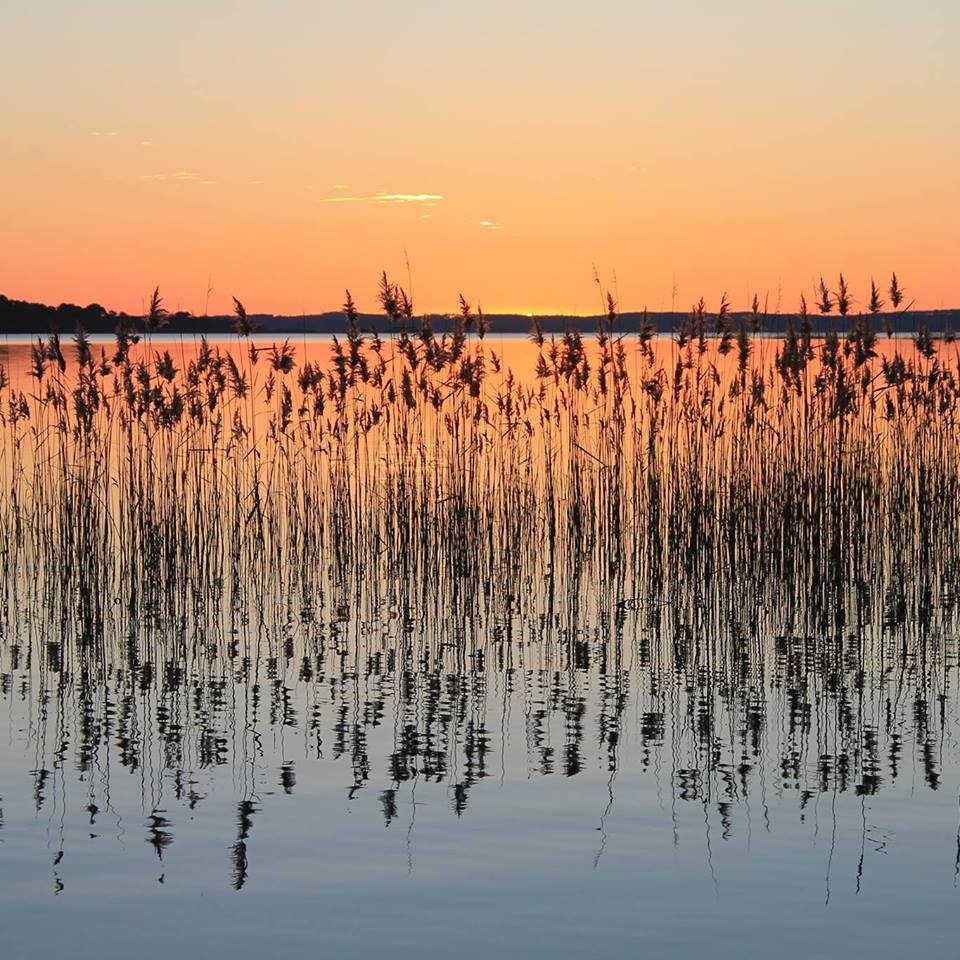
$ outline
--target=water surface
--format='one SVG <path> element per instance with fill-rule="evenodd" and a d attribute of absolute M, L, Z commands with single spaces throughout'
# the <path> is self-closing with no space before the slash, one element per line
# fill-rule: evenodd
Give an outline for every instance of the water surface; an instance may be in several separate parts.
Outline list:
<path fill-rule="evenodd" d="M 2 617 L 0 621 L 0 882 L 6 957 L 61 951 L 75 957 L 202 955 L 486 956 L 901 956 L 921 949 L 944 956 L 953 948 L 960 862 L 960 758 L 957 739 L 957 564 L 953 419 L 940 422 L 935 445 L 921 426 L 871 418 L 866 402 L 844 428 L 785 418 L 777 447 L 763 447 L 768 428 L 743 427 L 735 444 L 710 421 L 712 467 L 701 466 L 688 415 L 667 414 L 614 445 L 597 434 L 595 408 L 577 399 L 577 420 L 492 454 L 480 427 L 465 443 L 419 420 L 424 457 L 411 466 L 400 434 L 365 447 L 320 446 L 267 431 L 277 403 L 259 395 L 260 444 L 290 459 L 282 475 L 233 452 L 191 477 L 163 472 L 179 493 L 165 501 L 151 469 L 200 462 L 173 427 L 146 434 L 157 458 L 57 439 L 54 417 L 17 426 L 46 456 L 14 454 L 13 427 L 6 426 Z M 844 461 L 791 476 L 777 504 L 763 485 L 794 456 L 786 439 L 815 437 Z M 749 505 L 730 502 L 721 464 L 756 464 L 740 488 Z M 674 462 L 627 468 L 665 431 Z M 511 364 L 531 383 L 536 350 L 517 342 Z M 928 453 L 926 472 L 907 458 L 904 437 Z M 469 454 L 463 474 L 437 466 Z M 870 454 L 856 447 L 870 431 L 879 438 Z M 675 346 L 656 345 L 672 373 Z M 29 380 L 27 351 L 14 381 Z M 856 460 L 871 465 L 857 486 Z"/>

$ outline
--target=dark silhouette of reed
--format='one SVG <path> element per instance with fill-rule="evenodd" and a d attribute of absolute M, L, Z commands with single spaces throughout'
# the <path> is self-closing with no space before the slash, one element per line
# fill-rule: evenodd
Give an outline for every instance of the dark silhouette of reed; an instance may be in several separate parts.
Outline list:
<path fill-rule="evenodd" d="M 360 331 L 348 293 L 346 338 L 333 340 L 328 362 L 303 358 L 292 344 L 260 345 L 238 300 L 236 345 L 155 343 L 165 313 L 157 290 L 141 340 L 125 325 L 110 350 L 94 347 L 80 329 L 69 348 L 54 334 L 32 346 L 29 386 L 0 377 L 0 567 L 3 697 L 36 704 L 34 798 L 37 811 L 50 804 L 49 784 L 79 774 L 90 823 L 109 802 L 101 785 L 123 772 L 160 769 L 143 787 L 144 833 L 161 859 L 175 838 L 177 810 L 201 806 L 196 771 L 230 766 L 237 786 L 232 884 L 243 888 L 251 872 L 248 841 L 259 803 L 256 772 L 267 760 L 261 730 L 296 733 L 313 754 L 341 761 L 345 791 L 379 805 L 387 825 L 403 814 L 405 791 L 419 780 L 447 784 L 452 813 L 464 816 L 494 770 L 510 704 L 521 702 L 528 769 L 544 775 L 605 771 L 611 804 L 627 721 L 642 769 L 667 769 L 672 801 L 701 804 L 730 836 L 736 809 L 768 782 L 795 793 L 799 809 L 819 794 L 871 796 L 896 781 L 911 749 L 930 790 L 941 784 L 938 745 L 954 718 L 955 625 L 960 548 L 960 357 L 953 343 L 919 328 L 914 342 L 879 343 L 873 324 L 884 304 L 873 284 L 866 313 L 850 317 L 853 297 L 844 278 L 833 292 L 821 281 L 816 308 L 849 321 L 849 332 L 816 335 L 804 303 L 799 327 L 777 341 L 762 338 L 765 306 L 732 330 L 725 296 L 715 317 L 701 300 L 670 342 L 646 328 L 619 334 L 617 305 L 609 294 L 595 337 L 546 337 L 534 324 L 535 374 L 518 377 L 488 338 L 484 315 L 462 299 L 453 334 L 440 336 L 416 322 L 410 296 L 383 276 L 380 290 L 390 338 Z M 296 766 L 278 755 L 273 780 L 286 795 L 297 791 Z M 905 297 L 894 276 L 889 300 L 899 310 Z"/>

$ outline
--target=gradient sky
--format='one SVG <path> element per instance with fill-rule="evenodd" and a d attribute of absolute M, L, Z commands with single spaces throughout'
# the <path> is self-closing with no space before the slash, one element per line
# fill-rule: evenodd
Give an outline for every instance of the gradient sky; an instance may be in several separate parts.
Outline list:
<path fill-rule="evenodd" d="M 618 289 L 623 308 L 686 308 L 702 294 L 713 306 L 725 289 L 738 307 L 755 291 L 790 310 L 821 273 L 832 279 L 843 268 L 861 298 L 870 278 L 896 269 L 919 307 L 960 306 L 960 4 L 955 0 L 747 0 L 454 2 L 177 0 L 34 0 L 1 6 L 0 88 L 0 292 L 29 300 L 91 302 L 136 312 L 157 283 L 169 307 L 204 312 L 224 312 L 235 294 L 254 312 L 300 313 L 335 308 L 349 286 L 363 309 L 374 309 L 377 279 L 382 268 L 406 283 L 408 256 L 417 309 L 450 310 L 460 291 L 489 310 L 592 312 L 599 304 L 592 268 Z"/>

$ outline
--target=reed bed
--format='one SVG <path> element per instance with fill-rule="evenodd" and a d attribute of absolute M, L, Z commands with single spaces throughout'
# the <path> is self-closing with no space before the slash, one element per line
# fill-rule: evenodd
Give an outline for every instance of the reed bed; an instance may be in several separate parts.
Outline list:
<path fill-rule="evenodd" d="M 160 818 L 164 790 L 193 805 L 195 771 L 231 764 L 239 785 L 234 880 L 242 886 L 266 729 L 296 731 L 306 749 L 349 758 L 351 792 L 377 781 L 385 819 L 395 818 L 397 790 L 418 778 L 446 783 L 457 814 L 488 771 L 514 703 L 523 715 L 529 769 L 574 775 L 598 760 L 612 776 L 626 735 L 651 765 L 668 767 L 673 798 L 696 801 L 729 821 L 732 806 L 769 782 L 806 800 L 820 792 L 872 793 L 896 779 L 904 750 L 912 750 L 929 787 L 940 783 L 943 739 L 953 716 L 960 504 L 960 357 L 951 337 L 919 329 L 913 342 L 877 336 L 882 304 L 874 286 L 866 312 L 851 318 L 849 289 L 821 287 L 818 320 L 805 312 L 781 340 L 764 338 L 762 308 L 733 323 L 725 298 L 712 316 L 701 301 L 672 339 L 657 338 L 648 322 L 624 332 L 612 297 L 593 337 L 532 333 L 533 372 L 513 372 L 491 342 L 484 316 L 463 301 L 453 334 L 439 336 L 415 317 L 407 294 L 384 277 L 380 294 L 390 334 L 361 332 L 350 296 L 344 306 L 348 330 L 321 363 L 290 343 L 259 346 L 243 306 L 236 303 L 237 342 L 230 347 L 201 340 L 188 350 L 156 341 L 165 315 L 157 293 L 140 335 L 122 328 L 109 350 L 92 346 L 81 330 L 68 345 L 54 334 L 34 344 L 30 385 L 2 376 L 0 437 L 3 693 L 38 703 L 29 731 L 36 742 L 38 807 L 49 775 L 65 777 L 69 748 L 93 795 L 114 766 L 161 771 L 144 790 L 144 807 Z M 295 769 L 281 750 L 277 782 L 294 790 Z M 376 772 L 373 740 L 382 741 L 384 772 Z M 834 309 L 850 329 L 841 335 L 830 328 Z M 894 277 L 890 302 L 901 309 L 903 295 Z"/>
<path fill-rule="evenodd" d="M 348 334 L 334 342 L 328 363 L 301 362 L 289 341 L 264 349 L 249 341 L 250 323 L 238 302 L 236 349 L 206 343 L 182 361 L 150 343 L 164 316 L 156 294 L 142 344 L 122 329 L 112 350 L 94 349 L 80 330 L 71 351 L 55 334 L 33 346 L 30 387 L 2 387 L 0 536 L 6 606 L 17 608 L 23 589 L 72 608 L 95 636 L 104 611 L 120 597 L 128 611 L 178 619 L 218 587 L 227 600 L 241 590 L 282 591 L 309 605 L 317 571 L 333 569 L 336 580 L 358 585 L 403 574 L 428 591 L 438 581 L 512 594 L 525 550 L 540 552 L 543 570 L 562 575 L 553 552 L 564 551 L 593 576 L 608 577 L 623 563 L 634 574 L 708 582 L 726 568 L 746 577 L 805 574 L 811 579 L 856 579 L 865 561 L 888 581 L 917 566 L 940 540 L 944 576 L 955 579 L 958 486 L 960 359 L 956 346 L 919 331 L 914 345 L 878 344 L 870 314 L 853 318 L 848 334 L 816 337 L 810 317 L 778 343 L 757 337 L 764 319 L 755 301 L 754 320 L 731 331 L 725 302 L 711 319 L 701 301 L 672 342 L 663 343 L 648 329 L 614 335 L 619 320 L 612 300 L 592 342 L 573 332 L 548 340 L 535 328 L 536 376 L 517 377 L 485 339 L 486 321 L 463 303 L 455 333 L 437 338 L 425 322 L 417 328 L 407 294 L 384 279 L 381 298 L 394 334 L 387 340 L 359 331 L 352 301 L 346 303 Z M 150 571 L 142 581 L 123 575 L 135 566 Z M 846 313 L 849 293 L 836 294 Z"/>

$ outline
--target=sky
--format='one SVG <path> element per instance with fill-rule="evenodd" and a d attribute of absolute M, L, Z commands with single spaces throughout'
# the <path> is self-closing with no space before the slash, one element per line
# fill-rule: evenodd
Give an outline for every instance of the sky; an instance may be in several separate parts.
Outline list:
<path fill-rule="evenodd" d="M 0 34 L 6 38 L 0 65 L 0 293 L 33 301 L 90 303 L 138 313 L 157 284 L 169 309 L 224 313 L 237 295 L 251 312 L 312 313 L 339 307 L 349 287 L 362 310 L 374 310 L 380 271 L 411 288 L 418 311 L 452 311 L 460 293 L 489 311 L 596 313 L 600 302 L 594 271 L 626 309 L 686 309 L 701 296 L 714 308 L 723 292 L 739 307 L 756 293 L 773 308 L 793 309 L 822 273 L 832 285 L 842 269 L 862 303 L 872 277 L 884 282 L 894 268 L 918 307 L 960 306 L 960 4 L 953 0 L 657 0 L 486 0 L 482 3 L 297 0 L 89 0 L 0 0 Z"/>

